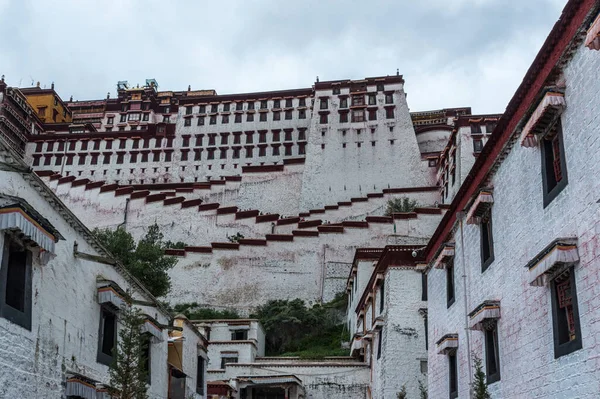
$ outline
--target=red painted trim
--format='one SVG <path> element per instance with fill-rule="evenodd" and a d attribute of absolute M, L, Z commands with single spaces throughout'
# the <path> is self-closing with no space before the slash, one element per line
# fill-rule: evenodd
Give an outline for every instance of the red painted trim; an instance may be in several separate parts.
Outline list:
<path fill-rule="evenodd" d="M 380 193 L 371 193 L 367 194 L 367 198 L 380 198 L 384 197 L 384 193 L 382 192 Z"/>
<path fill-rule="evenodd" d="M 181 207 L 183 208 L 187 208 L 196 206 L 200 205 L 203 202 L 202 199 L 197 198 L 199 199 L 193 199 L 181 202 Z"/>
<path fill-rule="evenodd" d="M 179 196 L 180 197 L 167 198 L 164 200 L 163 205 L 167 206 L 170 205 L 181 203 L 184 201 L 185 201 L 185 197 Z"/>
<path fill-rule="evenodd" d="M 302 230 L 293 230 L 292 232 L 293 236 L 306 237 L 315 237 L 319 236 L 319 232 L 318 231 Z"/>
<path fill-rule="evenodd" d="M 186 252 L 197 253 L 212 253 L 212 247 L 200 246 L 186 246 L 185 249 Z"/>
<path fill-rule="evenodd" d="M 101 193 L 106 192 L 117 190 L 119 187 L 119 185 L 117 184 L 107 184 L 100 187 L 100 191 Z"/>
<path fill-rule="evenodd" d="M 257 246 L 266 246 L 267 244 L 267 240 L 265 239 L 239 239 L 239 243 L 240 245 Z"/>
<path fill-rule="evenodd" d="M 392 217 L 380 216 L 368 216 L 367 215 L 366 220 L 368 223 L 389 223 L 389 224 L 393 223 L 393 219 Z"/>
<path fill-rule="evenodd" d="M 338 206 L 352 206 L 352 202 L 350 201 L 340 201 L 339 203 L 338 201 Z"/>
<path fill-rule="evenodd" d="M 74 176 L 65 176 L 67 177 L 62 177 L 58 179 L 58 183 L 59 185 L 72 182 L 72 181 L 76 180 L 76 177 Z"/>
<path fill-rule="evenodd" d="M 246 211 L 242 211 L 236 212 L 235 217 L 236 220 L 241 219 L 245 219 L 254 217 L 258 216 L 260 212 L 257 210 L 248 210 Z"/>
<path fill-rule="evenodd" d="M 311 209 L 310 211 L 309 209 L 309 214 L 323 214 L 325 213 L 325 209 Z"/>
<path fill-rule="evenodd" d="M 298 228 L 302 229 L 303 228 L 307 228 L 314 227 L 318 226 L 322 224 L 322 220 L 310 220 L 308 221 L 299 222 L 298 224 Z"/>
<path fill-rule="evenodd" d="M 85 178 L 83 179 L 74 180 L 71 184 L 72 187 L 76 187 L 84 185 L 87 185 L 90 181 L 91 180 Z"/>
<path fill-rule="evenodd" d="M 46 177 L 51 176 L 55 174 L 55 172 L 51 170 L 37 170 L 33 172 L 38 175 L 40 177 Z M 35 154 L 38 155 L 40 157 L 43 155 L 41 154 Z"/>
<path fill-rule="evenodd" d="M 166 254 L 164 255 L 176 256 L 185 257 L 186 253 L 186 251 L 182 249 L 165 249 L 164 253 Z"/>
<path fill-rule="evenodd" d="M 256 218 L 255 222 L 257 223 L 270 222 L 274 222 L 279 220 L 279 214 L 268 214 L 264 215 L 260 215 L 256 216 Z"/>
<path fill-rule="evenodd" d="M 268 241 L 293 241 L 294 237 L 294 235 L 280 234 L 268 234 L 265 236 Z"/>
<path fill-rule="evenodd" d="M 85 190 L 89 190 L 99 188 L 100 188 L 106 183 L 103 181 L 99 181 L 97 182 L 93 182 L 86 184 Z"/>
<path fill-rule="evenodd" d="M 292 217 L 290 218 L 285 218 L 277 220 L 277 225 L 284 225 L 295 224 L 301 221 L 299 217 Z"/>
<path fill-rule="evenodd" d="M 367 202 L 368 200 L 368 198 L 366 197 L 355 197 L 350 199 L 352 203 L 357 202 Z"/>
<path fill-rule="evenodd" d="M 127 187 L 122 187 L 115 190 L 115 196 L 120 196 L 130 194 L 134 191 L 133 187 L 129 187 L 131 186 Z"/>
<path fill-rule="evenodd" d="M 238 211 L 238 207 L 236 206 L 231 206 L 227 207 L 221 207 L 217 209 L 217 214 L 220 215 L 230 214 L 234 214 Z"/>
<path fill-rule="evenodd" d="M 209 204 L 205 204 L 199 205 L 198 210 L 199 211 L 205 211 L 219 209 L 220 205 L 219 203 L 207 203 Z"/>
<path fill-rule="evenodd" d="M 274 172 L 280 172 L 284 171 L 284 165 L 265 165 L 261 166 L 243 166 L 242 168 L 242 172 L 245 173 L 253 173 Z"/>
<path fill-rule="evenodd" d="M 142 191 L 137 191 L 132 193 L 130 197 L 132 199 L 137 199 L 146 197 L 151 194 L 149 190 L 144 190 Z"/>
<path fill-rule="evenodd" d="M 162 201 L 166 198 L 166 194 L 162 193 L 157 193 L 159 194 L 154 194 L 146 196 L 145 203 L 150 203 L 155 202 Z"/>
<path fill-rule="evenodd" d="M 440 187 L 434 186 L 430 187 L 419 187 L 397 188 L 392 188 L 384 189 L 383 192 L 384 194 L 399 193 L 404 193 L 425 192 L 438 191 Z"/>
<path fill-rule="evenodd" d="M 212 242 L 211 245 L 213 249 L 239 249 L 239 243 L 225 242 Z"/>
<path fill-rule="evenodd" d="M 442 214 L 442 210 L 440 208 L 424 207 L 416 207 L 418 208 L 414 208 L 414 212 L 420 214 Z"/>
<path fill-rule="evenodd" d="M 366 221 L 343 221 L 342 223 L 343 227 L 362 228 L 367 228 L 369 227 L 369 223 Z"/>
<path fill-rule="evenodd" d="M 335 210 L 339 209 L 339 205 L 327 205 L 323 208 L 326 210 Z"/>
<path fill-rule="evenodd" d="M 322 226 L 317 226 L 317 229 L 319 233 L 342 233 L 344 232 L 344 228 L 345 227 L 341 226 L 340 226 L 320 225 Z"/>

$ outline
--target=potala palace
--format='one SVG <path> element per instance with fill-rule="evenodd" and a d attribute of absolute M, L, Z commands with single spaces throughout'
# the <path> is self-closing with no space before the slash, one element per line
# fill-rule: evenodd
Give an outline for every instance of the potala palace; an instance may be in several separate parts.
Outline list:
<path fill-rule="evenodd" d="M 315 82 L 299 89 L 223 95 L 211 89 L 164 90 L 153 78 L 134 84 L 122 81 L 101 100 L 61 99 L 60 88 L 14 87 L 2 76 L 0 89 L 0 398 L 109 398 L 109 368 L 124 306 L 128 303 L 144 311 L 144 332 L 149 338 L 149 398 L 324 399 L 397 399 L 404 389 L 408 398 L 449 398 L 471 398 L 475 371 L 474 356 L 480 358 L 491 398 L 596 398 L 600 389 L 600 237 L 600 79 L 600 2 L 591 0 L 570 0 L 503 113 L 479 115 L 466 106 L 411 113 L 402 75 Z M 316 359 L 265 356 L 265 331 L 257 319 L 189 320 L 164 306 L 193 303 L 205 308 L 235 310 L 245 318 L 271 299 L 301 299 L 310 304 L 326 303 L 341 293 L 347 293 L 347 356 Z M 184 244 L 165 251 L 178 262 L 170 272 L 172 291 L 159 301 L 110 254 L 90 231 L 94 228 L 124 229 L 139 240 L 156 223 L 167 240 Z M 416 203 L 407 212 L 388 212 L 392 200 Z"/>

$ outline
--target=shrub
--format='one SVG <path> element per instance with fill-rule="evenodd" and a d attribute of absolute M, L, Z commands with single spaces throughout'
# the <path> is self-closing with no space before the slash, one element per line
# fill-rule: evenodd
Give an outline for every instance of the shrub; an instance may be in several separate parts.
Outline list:
<path fill-rule="evenodd" d="M 394 213 L 401 212 L 412 212 L 418 205 L 417 200 L 412 200 L 407 197 L 400 198 L 395 198 L 391 199 L 387 202 L 387 206 L 385 216 L 390 216 Z"/>

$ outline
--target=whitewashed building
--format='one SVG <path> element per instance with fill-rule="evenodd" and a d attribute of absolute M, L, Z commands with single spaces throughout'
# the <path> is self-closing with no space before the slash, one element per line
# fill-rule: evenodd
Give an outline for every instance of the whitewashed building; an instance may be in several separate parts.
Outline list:
<path fill-rule="evenodd" d="M 124 306 L 136 306 L 146 315 L 142 331 L 147 339 L 146 349 L 149 398 L 166 398 L 171 383 L 168 362 L 168 347 L 169 331 L 175 329 L 170 313 L 162 307 L 150 293 L 102 248 L 91 233 L 23 161 L 20 143 L 31 125 L 26 122 L 33 114 L 17 89 L 8 88 L 2 79 L 0 83 L 0 257 L 0 370 L 0 396 L 8 398 L 77 398 L 96 399 L 104 396 L 109 385 L 109 366 L 113 359 L 120 327 L 119 315 Z M 201 335 L 188 335 L 189 343 L 202 344 Z M 187 366 L 181 372 L 192 373 Z M 205 398 L 202 393 L 194 398 Z"/>
<path fill-rule="evenodd" d="M 481 359 L 492 398 L 598 397 L 600 296 L 597 289 L 600 270 L 598 243 L 600 228 L 598 157 L 600 146 L 600 81 L 597 76 L 600 69 L 600 4 L 596 1 L 569 1 L 474 165 L 425 251 L 428 263 L 428 384 L 430 397 L 468 398 L 475 371 L 473 355 Z"/>
<path fill-rule="evenodd" d="M 208 398 L 213 399 L 229 398 L 236 399 L 364 399 L 368 397 L 369 368 L 362 360 L 349 357 L 335 357 L 320 359 L 303 359 L 296 357 L 264 357 L 265 333 L 257 319 L 232 319 L 230 320 L 199 320 L 193 322 L 205 336 L 209 337 L 208 356 Z"/>
<path fill-rule="evenodd" d="M 348 322 L 349 330 L 352 334 L 351 355 L 364 361 L 370 366 L 369 398 L 378 399 L 396 399 L 399 392 L 406 390 L 407 397 L 420 397 L 420 387 L 427 389 L 427 296 L 425 276 L 417 266 L 420 259 L 414 256 L 412 252 L 422 250 L 422 246 L 406 246 L 387 246 L 381 249 L 371 248 L 357 249 L 352 270 L 349 277 L 347 290 L 349 297 Z"/>

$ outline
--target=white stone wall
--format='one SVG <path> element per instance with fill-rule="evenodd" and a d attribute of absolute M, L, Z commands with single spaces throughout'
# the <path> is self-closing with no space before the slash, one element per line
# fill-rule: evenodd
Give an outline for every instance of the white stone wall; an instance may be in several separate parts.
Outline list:
<path fill-rule="evenodd" d="M 540 148 L 524 148 L 516 143 L 491 181 L 494 188 L 494 202 L 492 214 L 495 260 L 485 272 L 481 273 L 479 226 L 465 225 L 462 240 L 459 229 L 456 233 L 456 303 L 446 310 L 444 271 L 435 269 L 429 271 L 429 397 L 446 397 L 448 393 L 448 369 L 446 356 L 436 354 L 434 342 L 446 333 L 459 333 L 459 397 L 468 397 L 469 383 L 473 371 L 468 368 L 469 349 L 484 359 L 482 332 L 465 330 L 465 315 L 485 299 L 501 300 L 501 318 L 498 324 L 501 380 L 489 386 L 493 398 L 508 397 L 544 398 L 549 397 L 595 398 L 598 394 L 598 345 L 600 334 L 595 325 L 599 318 L 600 297 L 598 293 L 600 213 L 598 199 L 600 165 L 597 161 L 600 150 L 600 119 L 598 111 L 600 83 L 596 77 L 600 64 L 599 53 L 580 46 L 564 70 L 566 85 L 565 99 L 567 107 L 562 116 L 568 185 L 545 209 L 543 203 Z M 554 353 L 550 288 L 530 286 L 525 265 L 548 244 L 558 237 L 577 237 L 580 262 L 575 268 L 575 274 L 583 348 L 555 360 Z"/>
<path fill-rule="evenodd" d="M 447 143 L 450 136 L 451 130 L 449 129 L 433 129 L 418 133 L 417 132 L 416 136 L 420 151 L 422 154 L 435 153 L 441 153 L 444 149 Z"/>
<path fill-rule="evenodd" d="M 73 242 L 78 241 L 79 251 L 94 254 L 98 254 L 72 226 L 67 223 L 51 205 L 17 173 L 0 172 L 0 193 L 22 197 L 55 227 L 67 239 L 56 244 L 56 258 L 44 266 L 40 264 L 35 253 L 32 268 L 32 329 L 28 331 L 0 317 L 0 396 L 8 398 L 61 398 L 64 390 L 63 384 L 67 372 L 76 372 L 105 383 L 109 382 L 108 367 L 96 362 L 100 316 L 100 306 L 97 301 L 96 277 L 100 275 L 116 282 L 124 289 L 132 289 L 136 299 L 149 300 L 128 283 L 122 275 L 112 266 L 83 260 L 73 256 Z M 152 384 L 149 389 L 150 398 L 165 398 L 167 389 L 167 331 L 163 330 L 163 343 L 152 344 L 151 355 Z M 142 309 L 163 324 L 168 324 L 168 316 L 152 308 Z"/>
<path fill-rule="evenodd" d="M 339 123 L 339 97 L 332 94 L 332 90 L 316 90 L 315 95 L 315 105 L 323 95 L 329 97 L 329 122 L 321 125 L 315 108 L 309 133 L 300 207 L 302 211 L 318 208 L 343 200 L 348 197 L 357 197 L 389 187 L 411 187 L 428 185 L 427 171 L 422 163 L 402 84 L 386 84 L 386 90 L 394 90 L 393 98 L 395 106 L 394 119 L 387 119 L 383 108 L 385 96 L 381 91 L 377 95 L 378 108 L 376 121 Z M 376 93 L 376 86 L 367 86 L 367 92 Z M 349 89 L 343 87 L 340 94 L 349 94 Z M 409 173 L 398 173 L 398 171 L 412 171 Z"/>
<path fill-rule="evenodd" d="M 424 320 L 418 310 L 427 307 L 427 302 L 421 300 L 421 274 L 413 269 L 406 269 L 391 267 L 385 275 L 384 284 L 385 301 L 383 313 L 380 313 L 379 300 L 380 290 L 376 299 L 376 315 L 382 315 L 384 319 L 382 350 L 382 356 L 377 360 L 377 349 L 376 345 L 372 358 L 374 386 L 373 398 L 390 399 L 396 399 L 396 394 L 405 386 L 409 397 L 419 397 L 419 381 L 427 384 L 427 376 L 421 372 L 421 361 L 427 359 L 427 352 L 425 348 L 425 329 Z M 376 339 L 382 339 L 379 333 Z"/>

